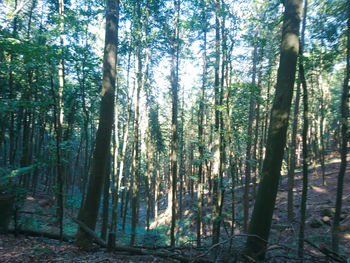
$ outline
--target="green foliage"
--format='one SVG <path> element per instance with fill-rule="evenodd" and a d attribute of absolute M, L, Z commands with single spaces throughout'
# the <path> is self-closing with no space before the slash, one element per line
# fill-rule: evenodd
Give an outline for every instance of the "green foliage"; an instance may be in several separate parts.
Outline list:
<path fill-rule="evenodd" d="M 141 242 L 140 242 L 143 247 L 153 248 L 163 246 L 168 242 L 168 237 L 159 229 L 149 229 L 151 230 L 140 235 Z"/>
<path fill-rule="evenodd" d="M 7 169 L 0 167 L 0 193 L 7 192 L 12 192 L 14 193 L 18 191 L 21 192 L 16 182 L 18 176 L 24 175 L 28 175 L 37 166 L 35 165 L 31 165 L 31 166 L 19 168 L 14 170 L 10 171 Z"/>

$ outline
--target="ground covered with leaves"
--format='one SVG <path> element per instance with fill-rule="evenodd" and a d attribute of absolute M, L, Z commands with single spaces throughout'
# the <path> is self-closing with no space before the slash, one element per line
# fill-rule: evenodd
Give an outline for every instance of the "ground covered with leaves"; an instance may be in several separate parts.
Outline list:
<path fill-rule="evenodd" d="M 104 249 L 97 249 L 87 252 L 81 250 L 73 244 L 64 242 L 62 243 L 56 240 L 38 237 L 26 237 L 21 235 L 16 237 L 12 234 L 7 235 L 0 235 L 0 262 L 5 263 L 43 262 L 64 262 L 70 263 L 87 262 L 92 263 L 115 262 L 123 262 L 127 263 L 138 262 L 165 262 L 163 258 L 147 255 L 131 255 L 121 252 L 108 252 Z M 176 262 L 167 258 L 166 262 Z"/>
<path fill-rule="evenodd" d="M 98 247 L 90 251 L 82 251 L 71 242 L 60 242 L 54 239 L 21 235 L 15 236 L 14 234 L 0 235 L 0 262 L 16 263 L 21 262 L 121 262 L 181 262 L 171 257 L 152 255 L 152 251 L 157 251 L 161 253 L 171 253 L 187 258 L 190 262 L 196 260 L 214 260 L 213 251 L 217 252 L 219 262 L 240 262 L 244 259 L 242 253 L 246 236 L 242 229 L 242 223 L 241 186 L 237 186 L 236 201 L 237 205 L 235 231 L 235 235 L 230 237 L 230 210 L 232 201 L 230 192 L 226 190 L 224 210 L 225 221 L 222 229 L 222 240 L 216 247 L 212 247 L 210 243 L 211 228 L 210 207 L 204 209 L 203 247 L 196 248 L 195 238 L 196 228 L 196 215 L 195 211 L 196 200 L 189 197 L 184 198 L 184 214 L 177 224 L 178 228 L 178 249 L 166 248 L 170 221 L 167 215 L 165 200 L 161 209 L 162 213 L 157 220 L 152 223 L 150 232 L 139 234 L 138 245 L 148 247 L 148 254 L 144 255 L 122 251 L 109 252 Z M 307 206 L 305 257 L 304 262 L 338 262 L 330 257 L 326 256 L 322 250 L 331 248 L 331 225 L 334 215 L 335 199 L 337 188 L 337 178 L 340 162 L 338 158 L 328 158 L 326 166 L 325 181 L 324 185 L 320 166 L 311 167 L 309 171 L 309 184 Z M 300 195 L 301 197 L 302 176 L 301 172 L 296 172 L 294 203 L 295 218 L 293 223 L 287 220 L 287 176 L 282 176 L 274 213 L 268 249 L 266 262 L 299 262 L 296 251 L 298 236 Z M 41 191 L 34 196 L 28 194 L 19 214 L 18 227 L 41 231 L 58 233 L 54 203 Z M 342 213 L 340 225 L 340 254 L 350 259 L 350 167 L 348 167 L 344 180 L 343 201 Z M 66 234 L 73 237 L 77 226 L 67 217 L 65 223 Z M 118 229 L 118 245 L 126 245 L 128 238 L 128 227 L 124 232 Z M 78 205 L 72 203 L 71 207 L 66 209 L 68 213 L 76 214 Z M 145 218 L 144 211 L 140 211 L 140 230 Z M 156 250 L 150 246 L 163 246 L 163 249 Z"/>

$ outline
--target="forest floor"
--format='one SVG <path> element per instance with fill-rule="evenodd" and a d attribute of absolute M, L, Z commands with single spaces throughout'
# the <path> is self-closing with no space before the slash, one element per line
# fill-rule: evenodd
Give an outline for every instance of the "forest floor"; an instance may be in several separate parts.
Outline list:
<path fill-rule="evenodd" d="M 108 252 L 104 249 L 96 249 L 88 252 L 79 250 L 73 243 L 64 242 L 60 244 L 57 240 L 41 237 L 35 237 L 20 235 L 16 237 L 12 234 L 2 235 L 0 237 L 0 262 L 16 263 L 21 262 L 89 262 L 93 263 L 102 262 L 178 262 L 180 261 L 153 255 L 134 255 L 124 252 Z M 305 234 L 306 239 L 310 242 L 305 244 L 306 256 L 309 259 L 303 262 L 336 262 L 325 256 L 320 250 L 331 247 L 331 225 L 334 212 L 337 183 L 337 177 L 341 160 L 335 156 L 328 156 L 325 168 L 325 185 L 322 184 L 323 180 L 320 166 L 309 169 L 309 184 L 307 204 L 307 216 Z M 295 183 L 294 202 L 295 222 L 291 223 L 287 220 L 287 177 L 283 175 L 281 180 L 273 218 L 266 262 L 298 262 L 296 254 L 299 220 L 299 210 L 302 182 L 302 175 L 300 171 L 296 173 Z M 185 238 L 177 240 L 187 249 L 180 250 L 179 255 L 194 256 L 211 250 L 210 243 L 210 207 L 205 207 L 204 212 L 204 227 L 203 231 L 205 250 L 196 250 L 194 241 L 196 229 L 195 200 L 184 198 L 183 215 L 182 219 L 178 221 L 178 236 Z M 229 241 L 231 225 L 230 218 L 232 200 L 230 191 L 226 191 L 223 212 L 226 219 L 223 225 L 222 236 L 223 241 L 220 250 L 222 262 L 232 262 L 243 250 L 245 236 L 241 226 L 242 219 L 241 190 L 237 186 L 236 203 L 236 217 L 235 236 L 229 246 Z M 57 233 L 57 223 L 53 215 L 54 207 L 47 197 L 42 193 L 33 197 L 28 195 L 22 209 L 25 215 L 21 221 L 22 226 Z M 350 169 L 349 164 L 344 180 L 342 215 L 340 231 L 340 253 L 350 259 Z M 167 228 L 160 228 L 164 235 L 168 237 L 168 226 L 169 220 L 166 214 L 164 200 L 163 213 L 151 226 L 156 230 L 165 225 Z M 77 228 L 70 220 L 66 218 L 65 228 L 72 236 Z M 144 211 L 140 211 L 140 225 L 145 222 Z M 152 237 L 149 241 L 154 244 L 156 243 Z M 208 253 L 206 259 L 210 258 Z"/>

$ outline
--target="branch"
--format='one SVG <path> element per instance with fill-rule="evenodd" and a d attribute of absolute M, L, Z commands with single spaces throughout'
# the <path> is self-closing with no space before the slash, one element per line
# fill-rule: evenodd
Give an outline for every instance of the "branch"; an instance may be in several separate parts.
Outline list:
<path fill-rule="evenodd" d="M 42 231 L 38 231 L 23 229 L 9 229 L 8 231 L 9 233 L 27 235 L 25 236 L 43 237 L 56 240 L 60 240 L 60 235 L 53 233 L 46 232 Z M 70 241 L 74 240 L 74 237 L 66 235 L 63 235 L 63 241 L 68 242 L 72 242 Z"/>
<path fill-rule="evenodd" d="M 90 228 L 83 222 L 67 213 L 67 216 L 80 226 L 83 230 L 93 238 L 97 244 L 104 248 L 107 248 L 107 243 L 103 240 Z"/>
<path fill-rule="evenodd" d="M 305 239 L 304 240 L 304 241 L 314 248 L 316 249 L 323 254 L 337 262 L 346 263 L 346 259 L 342 256 L 333 251 L 332 251 L 325 247 L 322 247 L 320 248 L 310 241 Z"/>
<path fill-rule="evenodd" d="M 161 257 L 166 258 L 170 258 L 178 260 L 185 263 L 193 262 L 191 259 L 188 258 L 168 251 L 165 252 L 151 251 L 147 249 L 142 248 L 128 247 L 116 246 L 115 249 L 117 251 L 124 251 L 132 254 L 145 255 L 149 255 Z M 107 248 L 107 244 L 90 228 L 84 223 L 79 220 L 68 214 L 67 214 L 69 218 L 70 218 L 76 223 L 87 233 L 94 239 L 96 243 L 100 245 L 102 247 Z M 203 260 L 198 260 L 194 261 L 194 262 L 211 263 L 213 261 L 201 259 Z"/>
<path fill-rule="evenodd" d="M 27 2 L 27 0 L 23 0 L 14 11 L 10 16 L 8 20 L 4 22 L 4 23 L 0 29 L 4 30 L 4 28 L 5 30 L 8 26 L 12 21 L 18 14 L 25 5 Z"/>

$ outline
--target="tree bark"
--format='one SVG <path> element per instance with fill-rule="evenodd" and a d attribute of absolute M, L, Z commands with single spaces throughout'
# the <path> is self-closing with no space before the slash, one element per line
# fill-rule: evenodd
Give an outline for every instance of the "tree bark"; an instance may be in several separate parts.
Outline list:
<path fill-rule="evenodd" d="M 208 12 L 204 6 L 202 11 L 203 27 L 203 67 L 202 84 L 200 92 L 199 111 L 198 130 L 199 152 L 198 182 L 197 201 L 197 245 L 199 248 L 201 244 L 202 224 L 202 216 L 203 196 L 204 174 L 204 168 L 205 164 L 204 155 L 204 140 L 205 132 L 204 128 L 205 122 L 205 107 L 204 103 L 207 81 L 207 22 L 206 12 Z"/>
<path fill-rule="evenodd" d="M 301 204 L 300 206 L 301 208 L 300 215 L 301 213 L 300 224 L 298 243 L 298 256 L 303 259 L 304 253 L 304 237 L 305 227 L 307 198 L 308 176 L 308 147 L 307 143 L 308 125 L 308 100 L 306 83 L 302 58 L 302 54 L 300 54 L 299 68 L 301 83 L 302 81 L 303 93 L 303 102 L 304 106 L 303 113 L 303 132 L 302 136 L 303 150 L 303 183 L 301 200 Z M 306 15 L 307 1 L 305 0 L 304 15 Z"/>
<path fill-rule="evenodd" d="M 176 208 L 177 179 L 178 160 L 177 156 L 178 142 L 178 119 L 177 121 L 178 113 L 178 80 L 177 69 L 178 65 L 176 57 L 178 50 L 179 41 L 178 40 L 179 20 L 180 0 L 174 0 L 174 6 L 175 10 L 174 17 L 174 33 L 172 41 L 171 54 L 171 82 L 172 104 L 171 137 L 172 139 L 171 148 L 171 187 L 171 232 L 170 236 L 171 240 L 170 245 L 175 247 L 175 243 L 176 239 L 175 236 Z"/>
<path fill-rule="evenodd" d="M 116 72 L 117 40 L 119 9 L 119 1 L 111 0 L 107 0 L 106 11 L 107 9 L 106 22 L 105 45 L 103 64 L 102 88 L 99 125 L 96 136 L 96 140 L 92 166 L 87 192 L 86 200 L 84 204 L 80 209 L 79 214 L 79 219 L 83 222 L 90 228 L 94 230 L 96 225 L 97 217 L 99 208 L 104 176 L 107 163 L 107 158 L 110 144 L 113 121 L 114 99 Z M 77 244 L 82 247 L 89 247 L 92 243 L 92 238 L 80 226 L 76 238 Z"/>
<path fill-rule="evenodd" d="M 142 36 L 141 27 L 141 2 L 142 1 L 138 0 L 136 8 L 137 16 L 136 27 L 138 32 L 136 34 L 135 56 L 136 76 L 137 86 L 136 90 L 135 107 L 134 125 L 133 144 L 133 169 L 131 205 L 132 210 L 131 229 L 131 234 L 130 245 L 133 246 L 135 242 L 136 234 L 136 227 L 138 220 L 138 190 L 140 173 L 139 166 L 139 128 L 140 114 L 139 109 L 140 93 L 142 86 L 142 68 L 141 45 L 141 40 Z"/>
<path fill-rule="evenodd" d="M 111 153 L 109 152 L 108 154 L 106 168 L 104 179 L 103 188 L 103 198 L 102 217 L 101 236 L 102 240 L 107 240 L 107 232 L 109 213 L 109 197 L 110 185 L 111 165 Z"/>
<path fill-rule="evenodd" d="M 218 108 L 220 104 L 220 80 L 219 76 L 220 58 L 220 24 L 219 20 L 220 12 L 220 4 L 219 0 L 216 0 L 215 3 L 215 54 L 214 79 L 214 115 L 215 113 L 214 122 L 214 134 L 213 149 L 214 153 L 213 164 L 213 185 L 212 198 L 213 204 L 212 219 L 213 223 L 212 230 L 212 244 L 214 245 L 219 242 L 220 231 L 219 202 L 220 196 L 219 181 L 221 165 L 220 160 L 221 160 L 220 147 L 220 113 Z"/>
<path fill-rule="evenodd" d="M 341 100 L 341 109 L 340 107 L 341 115 L 341 162 L 339 171 L 338 176 L 337 188 L 336 205 L 336 209 L 333 221 L 332 230 L 332 249 L 337 253 L 339 249 L 339 239 L 338 234 L 339 230 L 340 218 L 342 206 L 342 200 L 344 179 L 347 163 L 346 156 L 347 158 L 347 146 L 349 138 L 348 129 L 347 125 L 349 116 L 349 107 L 348 103 L 349 97 L 349 90 L 350 68 L 350 0 L 347 0 L 347 27 L 346 58 L 346 69 Z"/>
<path fill-rule="evenodd" d="M 269 132 L 267 142 L 265 159 L 263 164 L 262 175 L 248 232 L 249 236 L 246 243 L 246 253 L 252 257 L 262 259 L 265 257 L 265 251 L 272 221 L 272 217 L 275 204 L 280 176 L 280 172 L 286 139 L 287 130 L 295 77 L 297 57 L 299 50 L 299 26 L 301 18 L 302 0 L 284 0 L 285 7 L 283 23 L 280 63 L 277 76 L 276 93 L 271 114 Z"/>
<path fill-rule="evenodd" d="M 252 160 L 251 155 L 251 151 L 253 136 L 253 126 L 255 107 L 256 102 L 255 101 L 256 75 L 257 55 L 258 47 L 256 42 L 254 45 L 252 64 L 253 62 L 252 77 L 252 87 L 250 91 L 249 113 L 248 122 L 247 140 L 246 155 L 245 183 L 243 200 L 244 212 L 244 217 L 243 228 L 246 232 L 248 230 L 249 212 L 249 203 L 250 205 L 249 198 L 250 191 L 251 173 L 251 169 L 252 165 L 250 164 L 255 160 Z M 258 36 L 258 25 L 256 25 L 254 37 L 256 40 Z"/>
<path fill-rule="evenodd" d="M 299 52 L 299 80 L 301 83 L 303 90 L 303 130 L 302 134 L 303 152 L 303 183 L 301 201 L 300 208 L 301 206 L 300 215 L 300 224 L 298 242 L 298 256 L 303 259 L 304 253 L 304 238 L 306 214 L 307 197 L 308 179 L 308 143 L 307 139 L 309 126 L 309 121 L 308 98 L 306 82 L 304 68 L 303 59 L 304 37 L 305 31 L 308 2 L 305 0 L 304 3 L 303 20 L 302 25 L 301 40 Z"/>

